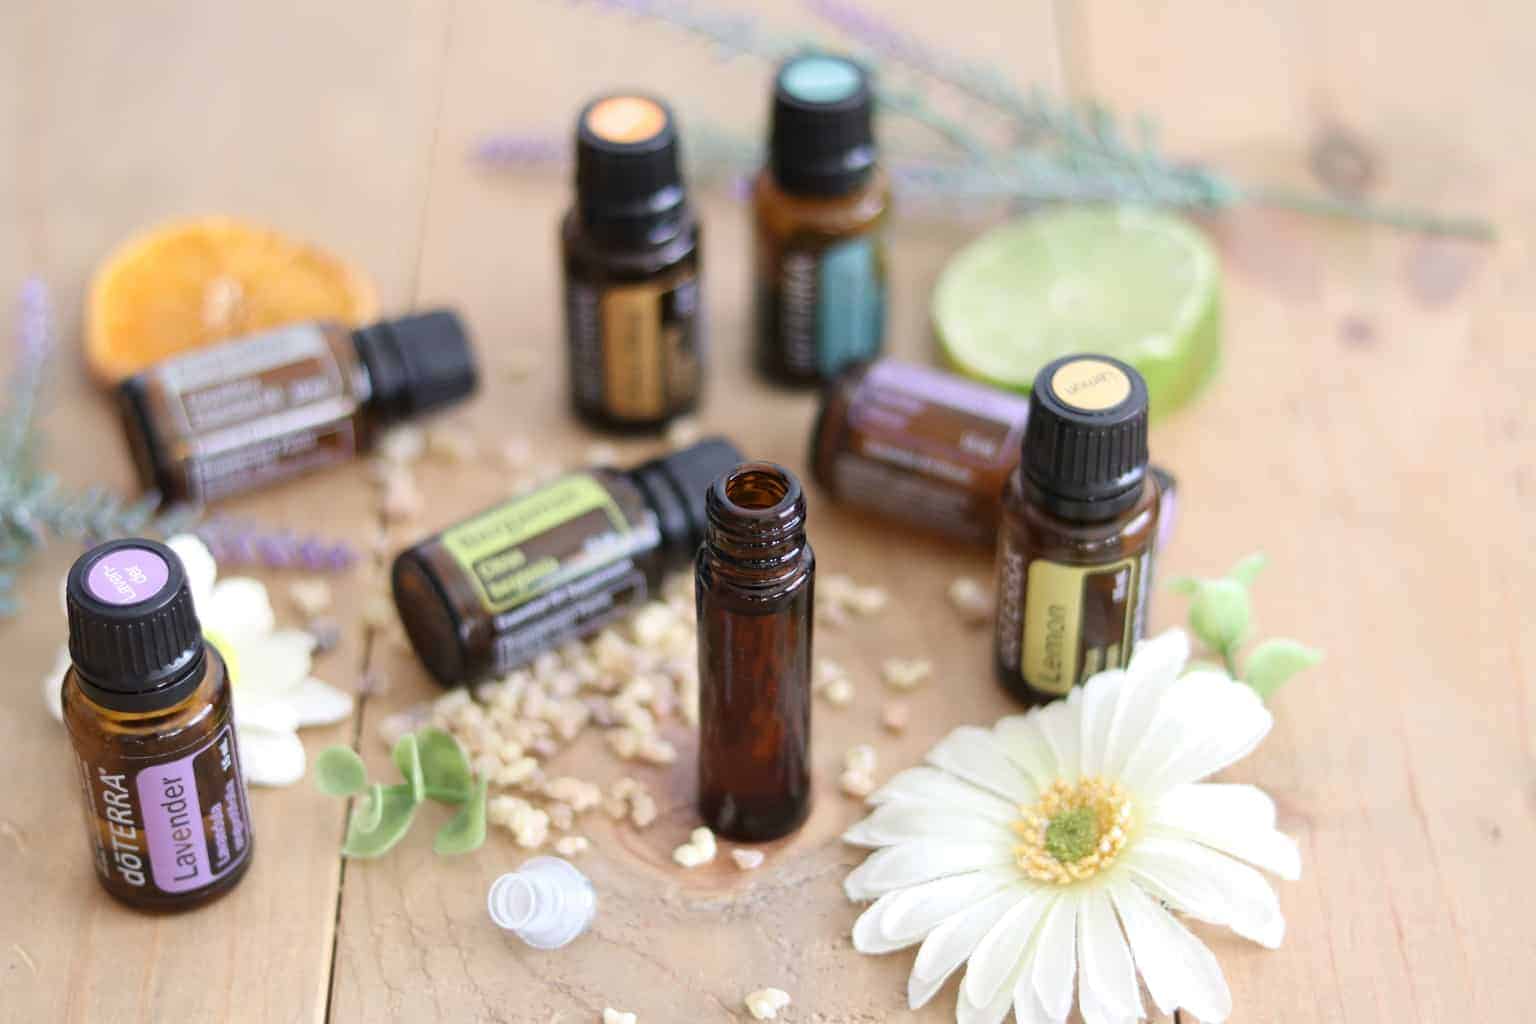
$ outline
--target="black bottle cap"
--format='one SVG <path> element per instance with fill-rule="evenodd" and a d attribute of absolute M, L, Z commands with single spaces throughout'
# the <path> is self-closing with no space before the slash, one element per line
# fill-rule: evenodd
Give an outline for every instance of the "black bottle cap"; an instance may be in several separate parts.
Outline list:
<path fill-rule="evenodd" d="M 68 574 L 66 590 L 70 656 L 82 689 L 96 703 L 120 711 L 152 711 L 176 704 L 195 690 L 203 674 L 205 647 L 185 571 L 179 558 L 168 546 L 146 539 L 120 539 L 97 546 L 78 559 Z"/>
<path fill-rule="evenodd" d="M 678 136 L 671 108 L 656 98 L 636 94 L 617 94 L 601 96 L 584 106 L 578 118 L 576 134 L 576 183 L 578 208 L 585 224 L 619 226 L 641 235 L 683 208 L 687 197 L 680 168 Z"/>
<path fill-rule="evenodd" d="M 351 336 L 370 377 L 372 389 L 371 405 L 385 424 L 401 421 L 459 401 L 471 395 L 477 387 L 477 365 L 464 325 L 456 314 L 446 309 L 387 320 L 356 330 Z"/>
<path fill-rule="evenodd" d="M 1141 374 L 1128 364 L 1108 356 L 1081 354 L 1055 359 L 1040 370 L 1035 379 L 1022 447 L 1021 467 L 1026 479 L 1054 500 L 1055 511 L 1070 518 L 1101 519 L 1117 514 L 1136 500 L 1148 464 L 1148 391 Z"/>
<path fill-rule="evenodd" d="M 648 461 L 631 471 L 630 476 L 645 495 L 659 521 L 665 558 L 671 565 L 684 565 L 692 558 L 703 539 L 707 519 L 705 507 L 708 490 L 718 478 L 741 463 L 744 457 L 734 444 L 723 438 L 716 437 L 703 440 L 671 454 Z"/>
<path fill-rule="evenodd" d="M 873 135 L 873 95 L 869 75 L 863 67 L 848 59 L 831 55 L 813 54 L 793 57 L 781 65 L 777 75 L 771 119 L 770 166 L 774 179 L 786 192 L 828 196 L 846 194 L 861 186 L 872 172 L 878 155 Z"/>

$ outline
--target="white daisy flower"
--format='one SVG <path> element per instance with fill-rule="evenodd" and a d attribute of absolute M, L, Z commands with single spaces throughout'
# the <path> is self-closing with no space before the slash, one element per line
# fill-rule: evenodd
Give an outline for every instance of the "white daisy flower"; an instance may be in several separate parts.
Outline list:
<path fill-rule="evenodd" d="M 1232 998 L 1214 955 L 1170 911 L 1224 927 L 1271 948 L 1279 946 L 1285 928 L 1276 893 L 1253 865 L 1290 880 L 1300 876 L 1296 842 L 1276 830 L 1274 802 L 1256 787 L 1200 781 L 1250 754 L 1274 723 L 1254 690 L 1216 671 L 1181 674 L 1190 653 L 1187 635 L 1176 629 L 1138 646 L 1128 668 L 1099 673 L 1064 700 L 1000 721 L 991 729 L 961 726 L 926 755 L 927 764 L 901 772 L 868 799 L 875 811 L 843 835 L 848 843 L 876 849 L 844 882 L 850 900 L 875 901 L 853 925 L 854 947 L 878 955 L 921 943 L 907 986 L 911 1008 L 924 1006 L 964 963 L 955 1019 L 962 1024 L 999 1024 L 1012 1009 L 1019 1024 L 1061 1024 L 1077 1002 L 1085 1024 L 1127 1024 L 1146 1018 L 1138 974 L 1157 1009 L 1167 1015 L 1180 1007 L 1209 1024 L 1228 1019 Z"/>
<path fill-rule="evenodd" d="M 248 577 L 217 578 L 217 565 L 207 546 L 194 535 L 179 535 L 166 541 L 182 560 L 204 635 L 224 657 L 233 688 L 234 716 L 242 764 L 248 781 L 254 785 L 287 786 L 303 778 L 307 757 L 296 730 L 308 726 L 332 724 L 348 717 L 353 709 L 352 696 L 310 675 L 315 639 L 303 630 L 278 629 L 265 584 Z M 45 700 L 55 719 L 61 719 L 60 682 L 70 663 L 65 647 L 43 684 Z"/>

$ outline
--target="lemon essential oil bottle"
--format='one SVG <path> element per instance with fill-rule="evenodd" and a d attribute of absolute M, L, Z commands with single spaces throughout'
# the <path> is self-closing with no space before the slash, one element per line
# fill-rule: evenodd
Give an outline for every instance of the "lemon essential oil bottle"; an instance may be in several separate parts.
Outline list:
<path fill-rule="evenodd" d="M 772 381 L 793 386 L 814 384 L 832 377 L 849 364 L 874 358 L 883 346 L 886 307 L 885 252 L 880 231 L 890 207 L 890 184 L 878 164 L 873 128 L 873 95 L 867 71 L 850 60 L 825 54 L 790 58 L 776 74 L 768 165 L 758 174 L 754 187 L 757 361 L 760 371 Z"/>
<path fill-rule="evenodd" d="M 594 633 L 613 620 L 636 609 L 659 589 L 665 570 L 687 567 L 704 534 L 706 490 L 719 475 L 742 460 L 739 451 L 724 439 L 710 439 L 628 470 L 597 468 L 571 473 L 496 505 L 414 545 L 397 556 L 392 569 L 392 588 L 397 611 L 413 648 L 429 672 L 444 685 L 479 681 L 522 665 L 543 652 Z"/>
<path fill-rule="evenodd" d="M 701 396 L 704 371 L 702 319 L 700 313 L 700 232 L 680 170 L 678 134 L 670 108 L 656 99 L 635 95 L 608 95 L 591 102 L 580 112 L 576 134 L 576 201 L 561 223 L 569 376 L 574 409 L 588 424 L 607 429 L 652 430 L 695 408 Z"/>
<path fill-rule="evenodd" d="M 1103 355 L 1073 355 L 1046 364 L 1035 378 L 1019 467 L 1012 474 L 1004 497 L 999 546 L 995 662 L 1000 683 L 1019 700 L 1034 704 L 1060 697 L 1094 673 L 1126 665 L 1134 643 L 1144 635 L 1159 522 L 1159 487 L 1148 467 L 1148 392 L 1142 376 L 1130 365 Z"/>
<path fill-rule="evenodd" d="M 801 825 L 811 808 L 810 751 L 815 556 L 806 535 L 806 502 L 797 478 L 772 462 L 743 463 L 719 478 L 707 491 L 707 530 L 695 564 L 700 696 L 699 809 L 705 823 L 717 833 L 743 842 L 781 838 Z"/>
<path fill-rule="evenodd" d="M 474 355 L 461 320 L 450 311 L 441 310 L 384 321 L 358 329 L 327 322 L 300 323 L 222 342 L 175 356 L 122 382 L 118 402 L 130 446 L 142 483 L 170 501 L 202 504 L 307 473 L 369 450 L 386 427 L 462 400 L 475 392 L 477 377 Z"/>
<path fill-rule="evenodd" d="M 250 819 L 233 718 L 229 677 L 219 653 L 204 641 L 183 565 L 172 549 L 150 540 L 130 539 L 101 544 L 76 561 L 66 580 L 71 666 L 62 683 L 63 718 L 73 747 L 98 880 L 112 896 L 141 909 L 182 910 L 202 903 L 234 887 L 248 867 L 252 853 Z"/>

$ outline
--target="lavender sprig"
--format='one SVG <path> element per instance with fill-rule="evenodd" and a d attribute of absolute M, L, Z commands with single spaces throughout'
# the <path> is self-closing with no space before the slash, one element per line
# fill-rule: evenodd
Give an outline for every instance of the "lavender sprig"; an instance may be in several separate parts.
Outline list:
<path fill-rule="evenodd" d="M 244 520 L 221 517 L 207 520 L 192 531 L 206 543 L 220 565 L 257 566 L 275 569 L 300 569 L 313 572 L 333 572 L 347 570 L 359 560 L 358 551 L 346 541 L 301 534 L 289 529 L 271 530 Z"/>

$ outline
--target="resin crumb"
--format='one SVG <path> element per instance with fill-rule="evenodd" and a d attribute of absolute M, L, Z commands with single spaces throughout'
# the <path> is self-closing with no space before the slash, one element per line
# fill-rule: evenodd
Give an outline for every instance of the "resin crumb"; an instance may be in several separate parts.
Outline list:
<path fill-rule="evenodd" d="M 745 1006 L 755 1020 L 769 1020 L 776 1019 L 780 1011 L 791 1005 L 791 998 L 785 990 L 774 988 L 764 988 L 748 994 L 744 1000 Z"/>
<path fill-rule="evenodd" d="M 969 577 L 958 577 L 950 585 L 947 592 L 949 601 L 966 625 L 976 627 L 984 625 L 991 620 L 993 612 L 993 603 L 992 592 L 976 579 Z"/>
<path fill-rule="evenodd" d="M 905 731 L 910 721 L 910 708 L 902 701 L 892 701 L 885 704 L 882 710 L 881 722 L 884 729 L 889 732 L 899 734 Z"/>
<path fill-rule="evenodd" d="M 296 608 L 307 618 L 313 619 L 331 608 L 333 597 L 329 582 L 318 579 L 301 579 L 289 584 L 289 596 Z"/>
<path fill-rule="evenodd" d="M 611 1007 L 605 1007 L 602 1014 L 602 1024 L 637 1024 L 638 1020 L 636 1013 L 619 1011 Z"/>
<path fill-rule="evenodd" d="M 847 795 L 862 799 L 875 790 L 874 772 L 876 765 L 876 753 L 873 747 L 868 745 L 858 745 L 848 750 L 844 757 L 844 768 L 839 780 L 840 789 Z"/>
<path fill-rule="evenodd" d="M 766 856 L 762 851 L 742 848 L 736 848 L 731 851 L 732 858 L 738 868 L 743 871 L 749 871 L 757 869 L 764 863 Z"/>
<path fill-rule="evenodd" d="M 575 857 L 590 849 L 590 842 L 585 836 L 577 835 L 567 835 L 559 839 L 555 844 L 556 852 L 565 857 Z"/>
<path fill-rule="evenodd" d="M 676 848 L 673 852 L 673 861 L 686 868 L 693 868 L 714 861 L 717 851 L 717 844 L 713 833 L 708 827 L 699 827 L 692 831 L 688 842 Z"/>
<path fill-rule="evenodd" d="M 882 677 L 887 685 L 900 690 L 911 690 L 922 684 L 932 675 L 932 662 L 921 659 L 912 659 L 890 658 L 882 664 Z"/>

